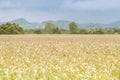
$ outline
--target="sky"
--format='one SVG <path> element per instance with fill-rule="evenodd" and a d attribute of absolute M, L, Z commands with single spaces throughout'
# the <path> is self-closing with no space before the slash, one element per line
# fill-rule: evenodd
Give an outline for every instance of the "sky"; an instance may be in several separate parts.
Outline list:
<path fill-rule="evenodd" d="M 13 20 L 19 18 L 24 18 L 29 21 L 32 22 L 40 22 L 48 20 L 65 20 L 74 21 L 80 23 L 109 23 L 120 20 L 120 0 L 0 0 L 0 22 L 8 21 Z"/>

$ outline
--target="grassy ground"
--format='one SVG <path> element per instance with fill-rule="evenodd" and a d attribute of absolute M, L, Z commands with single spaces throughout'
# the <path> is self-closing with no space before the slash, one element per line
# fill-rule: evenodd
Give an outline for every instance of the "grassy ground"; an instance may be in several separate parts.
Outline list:
<path fill-rule="evenodd" d="M 120 80 L 120 35 L 0 35 L 0 80 Z"/>

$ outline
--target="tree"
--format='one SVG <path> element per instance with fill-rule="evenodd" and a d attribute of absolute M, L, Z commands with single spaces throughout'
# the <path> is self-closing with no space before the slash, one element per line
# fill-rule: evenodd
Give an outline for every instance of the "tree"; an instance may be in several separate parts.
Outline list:
<path fill-rule="evenodd" d="M 97 29 L 93 30 L 93 34 L 104 34 L 106 32 L 101 28 L 95 28 Z"/>
<path fill-rule="evenodd" d="M 64 29 L 60 29 L 61 34 L 69 34 L 69 30 Z"/>
<path fill-rule="evenodd" d="M 42 34 L 41 29 L 34 29 L 33 33 L 37 34 L 41 34 L 41 32 Z"/>
<path fill-rule="evenodd" d="M 23 28 L 17 24 L 13 23 L 7 23 L 0 25 L 0 34 L 23 34 L 24 32 Z"/>
<path fill-rule="evenodd" d="M 81 34 L 89 34 L 90 33 L 88 29 L 80 29 L 79 32 Z"/>
<path fill-rule="evenodd" d="M 61 32 L 57 26 L 54 30 L 54 33 L 57 34 L 61 34 Z"/>
<path fill-rule="evenodd" d="M 72 34 L 75 34 L 79 32 L 79 30 L 77 24 L 75 22 L 71 22 L 69 25 L 69 29 Z"/>
<path fill-rule="evenodd" d="M 45 24 L 45 33 L 52 34 L 56 34 L 60 33 L 59 27 L 58 29 L 55 24 L 50 22 L 49 22 Z"/>

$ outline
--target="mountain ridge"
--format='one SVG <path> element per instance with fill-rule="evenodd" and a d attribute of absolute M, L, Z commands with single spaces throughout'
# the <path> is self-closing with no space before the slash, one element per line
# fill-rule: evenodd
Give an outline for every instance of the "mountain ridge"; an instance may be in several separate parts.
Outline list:
<path fill-rule="evenodd" d="M 16 23 L 23 27 L 25 29 L 38 28 L 44 28 L 46 23 L 49 22 L 51 22 L 55 24 L 58 28 L 65 29 L 69 29 L 69 24 L 73 21 L 63 20 L 58 20 L 54 21 L 52 20 L 44 21 L 40 23 L 36 22 L 30 22 L 23 18 L 17 18 L 19 19 L 15 19 L 11 21 L 8 22 L 15 23 Z M 120 27 L 120 21 L 115 21 L 115 22 L 108 24 L 93 23 L 89 23 L 85 24 L 75 23 L 77 24 L 79 28 L 90 28 L 88 29 L 97 28 L 115 28 L 113 27 L 117 28 L 115 27 Z M 0 24 L 6 23 L 4 22 L 0 22 Z"/>

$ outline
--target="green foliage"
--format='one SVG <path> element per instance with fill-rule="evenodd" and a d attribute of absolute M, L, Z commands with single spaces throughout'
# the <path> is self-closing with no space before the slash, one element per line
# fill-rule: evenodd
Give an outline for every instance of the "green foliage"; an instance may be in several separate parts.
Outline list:
<path fill-rule="evenodd" d="M 11 23 L 8 23 L 0 25 L 0 34 L 23 34 L 24 32 L 23 28 L 18 25 L 19 24 Z"/>
<path fill-rule="evenodd" d="M 25 29 L 24 32 L 25 30 L 25 34 L 34 34 L 34 29 Z"/>
<path fill-rule="evenodd" d="M 60 34 L 61 33 L 59 29 L 60 28 L 56 28 L 58 27 L 53 23 L 49 22 L 45 24 L 45 30 L 44 28 L 45 33 L 50 34 Z"/>
<path fill-rule="evenodd" d="M 60 30 L 61 34 L 69 34 L 69 30 L 61 29 Z"/>
<path fill-rule="evenodd" d="M 100 28 L 96 28 L 91 32 L 94 34 L 104 34 L 105 32 L 106 31 Z"/>
<path fill-rule="evenodd" d="M 28 34 L 43 34 L 44 30 L 43 32 L 43 29 L 37 28 L 35 29 L 25 29 L 25 33 Z"/>
<path fill-rule="evenodd" d="M 54 33 L 57 34 L 61 34 L 61 32 L 57 26 L 54 30 Z"/>
<path fill-rule="evenodd" d="M 89 28 L 85 28 L 79 29 L 76 23 L 75 22 L 71 22 L 69 25 L 69 30 L 63 29 L 59 29 L 54 23 L 50 22 L 49 22 L 45 24 L 45 28 L 43 29 L 38 28 L 32 29 L 25 29 L 25 31 L 22 27 L 17 24 L 13 23 L 9 23 L 1 24 L 0 27 L 0 34 L 24 34 L 22 33 L 31 34 L 120 34 L 120 29 L 119 27 L 111 28 L 91 28 L 93 29 Z"/>
<path fill-rule="evenodd" d="M 37 34 L 41 34 L 41 32 L 42 34 L 41 29 L 34 29 L 33 33 Z"/>
<path fill-rule="evenodd" d="M 113 30 L 116 34 L 120 34 L 120 28 L 114 28 Z"/>
<path fill-rule="evenodd" d="M 118 28 L 96 28 L 94 29 L 81 29 L 79 30 L 79 34 L 120 34 L 120 29 Z"/>
<path fill-rule="evenodd" d="M 90 33 L 89 30 L 85 29 L 80 29 L 79 32 L 79 34 L 89 34 Z"/>
<path fill-rule="evenodd" d="M 79 31 L 77 24 L 75 22 L 71 22 L 69 25 L 69 29 L 72 34 L 74 34 L 78 33 L 78 29 Z"/>

